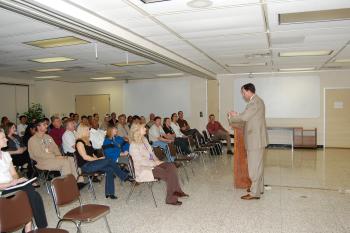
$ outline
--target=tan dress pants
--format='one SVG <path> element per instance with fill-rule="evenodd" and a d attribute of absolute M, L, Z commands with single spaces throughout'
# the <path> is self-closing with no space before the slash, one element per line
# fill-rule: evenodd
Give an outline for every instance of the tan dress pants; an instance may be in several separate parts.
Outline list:
<path fill-rule="evenodd" d="M 257 149 L 251 150 L 247 150 L 248 170 L 249 176 L 251 180 L 252 183 L 250 188 L 251 194 L 252 196 L 256 197 L 260 197 L 261 193 L 265 192 L 264 191 L 264 162 L 263 164 L 265 148 L 259 148 Z"/>

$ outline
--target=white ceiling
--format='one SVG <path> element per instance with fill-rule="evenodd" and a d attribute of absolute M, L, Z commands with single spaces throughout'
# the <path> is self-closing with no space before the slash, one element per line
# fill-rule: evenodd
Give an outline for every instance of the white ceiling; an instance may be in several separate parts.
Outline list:
<path fill-rule="evenodd" d="M 212 0 L 212 5 L 207 8 L 193 8 L 187 5 L 190 0 L 173 0 L 149 4 L 145 4 L 139 0 L 52 0 L 48 1 L 36 0 L 41 3 L 54 8 L 55 4 L 62 2 L 73 5 L 102 19 L 120 26 L 217 74 L 266 72 L 277 71 L 281 68 L 315 67 L 319 69 L 328 69 L 327 66 L 335 66 L 330 62 L 336 58 L 350 58 L 350 46 L 345 47 L 350 39 L 350 20 L 325 22 L 278 25 L 278 14 L 285 13 L 345 8 L 350 8 L 350 0 L 226 0 Z M 159 63 L 153 65 L 123 68 L 111 67 L 111 63 L 125 60 L 125 52 L 109 46 L 98 43 L 99 58 L 95 59 L 94 44 L 90 44 L 49 49 L 41 49 L 22 44 L 26 41 L 51 38 L 75 34 L 2 10 L 0 25 L 0 71 L 5 74 L 18 71 L 44 67 L 26 60 L 49 55 L 78 57 L 77 61 L 61 63 L 54 66 L 72 67 L 77 66 L 84 68 L 65 72 L 66 81 L 87 81 L 90 76 L 99 75 L 105 71 L 121 69 L 129 72 L 125 74 L 131 78 L 152 78 L 158 73 L 180 72 Z M 282 58 L 278 56 L 279 52 L 301 50 L 331 50 L 335 51 L 329 56 L 315 56 Z M 242 63 L 260 63 L 265 62 L 269 65 L 262 67 L 228 67 L 227 64 Z M 343 64 L 341 68 L 350 68 L 350 64 Z M 143 59 L 134 55 L 133 58 L 138 60 Z M 22 72 L 21 78 L 29 74 Z M 267 21 L 265 25 L 264 9 Z M 85 20 L 76 15 L 78 19 Z"/>

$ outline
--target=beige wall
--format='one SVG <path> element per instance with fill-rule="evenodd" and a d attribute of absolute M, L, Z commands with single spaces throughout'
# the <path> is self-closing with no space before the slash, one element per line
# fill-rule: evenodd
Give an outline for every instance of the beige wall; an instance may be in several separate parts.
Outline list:
<path fill-rule="evenodd" d="M 316 118 L 298 118 L 300 119 L 286 118 L 282 119 L 276 118 L 267 119 L 268 126 L 301 126 L 305 128 L 317 128 L 318 132 L 318 144 L 323 146 L 324 134 L 323 130 L 324 126 L 324 115 L 323 96 L 324 88 L 339 87 L 350 87 L 350 75 L 349 71 L 329 71 L 323 72 L 314 73 L 320 77 L 320 97 L 321 95 L 320 104 L 320 117 Z M 243 76 L 231 75 L 220 75 L 218 76 L 220 88 L 220 119 L 222 123 L 224 123 L 227 128 L 228 126 L 226 116 L 227 112 L 234 109 L 234 95 L 233 91 L 234 85 L 234 79 Z M 271 74 L 265 74 L 263 75 L 254 75 L 254 77 L 271 77 Z M 296 76 L 301 75 L 305 76 L 305 74 L 289 74 L 284 75 L 287 76 Z M 274 74 L 274 77 L 277 79 L 284 74 Z M 259 93 L 259 90 L 256 91 Z"/>
<path fill-rule="evenodd" d="M 93 82 L 79 83 L 69 83 L 54 81 L 36 81 L 32 87 L 32 91 L 35 95 L 34 102 L 40 103 L 42 104 L 46 115 L 50 116 L 54 114 L 58 114 L 62 115 L 70 112 L 74 112 L 75 108 L 74 96 L 79 95 L 106 94 L 110 94 L 111 98 L 111 112 L 121 113 L 124 112 L 124 106 L 123 93 L 126 89 L 123 85 L 128 85 L 123 81 Z M 206 80 L 194 76 L 190 76 L 185 78 L 190 88 L 190 93 L 187 100 L 190 102 L 191 114 L 186 116 L 186 118 L 192 127 L 200 128 L 200 130 L 204 129 L 207 121 L 206 105 L 207 101 L 206 96 Z M 181 91 L 172 86 L 171 90 L 165 81 L 164 87 L 170 91 Z M 145 99 L 141 100 L 147 103 L 147 95 L 149 91 L 153 91 L 153 95 L 157 93 L 152 90 L 143 90 L 145 93 Z M 146 82 L 157 82 L 159 79 L 150 79 Z M 199 117 L 201 111 L 203 113 L 203 117 Z M 162 100 L 162 95 L 158 97 Z"/>
<path fill-rule="evenodd" d="M 123 81 L 92 82 L 78 83 L 70 83 L 55 81 L 36 81 L 32 88 L 34 93 L 35 97 L 34 99 L 36 103 L 42 103 L 45 114 L 49 116 L 56 114 L 62 115 L 64 114 L 68 114 L 75 111 L 75 95 L 81 95 L 110 94 L 110 105 L 111 112 L 119 113 L 123 112 Z"/>

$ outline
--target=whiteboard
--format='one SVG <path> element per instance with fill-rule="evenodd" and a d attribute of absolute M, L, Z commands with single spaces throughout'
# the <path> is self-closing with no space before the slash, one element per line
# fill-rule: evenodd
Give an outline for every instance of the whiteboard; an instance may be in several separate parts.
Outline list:
<path fill-rule="evenodd" d="M 178 79 L 158 79 L 146 80 L 130 81 L 124 85 L 124 107 L 126 115 L 138 115 L 148 117 L 150 113 L 154 113 L 157 115 L 164 117 L 170 117 L 171 114 L 180 110 L 184 111 L 187 116 L 191 115 L 190 107 L 191 97 L 189 80 L 177 78 Z"/>
<path fill-rule="evenodd" d="M 277 77 L 255 78 L 239 78 L 234 81 L 234 106 L 235 110 L 241 112 L 245 109 L 246 103 L 243 99 L 241 93 L 241 86 L 247 83 L 253 83 L 256 88 L 256 94 L 264 100 L 266 109 L 266 118 L 318 118 L 320 115 L 320 81 L 318 76 L 299 76 L 295 77 Z"/>

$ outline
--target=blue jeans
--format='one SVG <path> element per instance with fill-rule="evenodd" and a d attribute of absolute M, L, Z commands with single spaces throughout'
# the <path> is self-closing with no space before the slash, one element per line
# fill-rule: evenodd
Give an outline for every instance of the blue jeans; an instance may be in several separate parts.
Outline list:
<path fill-rule="evenodd" d="M 168 162 L 174 162 L 175 159 L 174 158 L 171 154 L 168 147 L 167 143 L 162 141 L 155 141 L 157 142 L 153 142 L 152 146 L 155 147 L 159 147 L 163 149 L 167 158 Z"/>
<path fill-rule="evenodd" d="M 122 171 L 117 164 L 110 159 L 106 158 L 107 159 L 104 159 L 88 162 L 84 164 L 81 168 L 82 171 L 88 173 L 100 172 L 104 172 L 106 173 L 105 186 L 105 195 L 113 195 L 115 194 L 114 175 L 118 176 L 122 181 L 123 181 L 127 180 L 128 174 Z"/>

